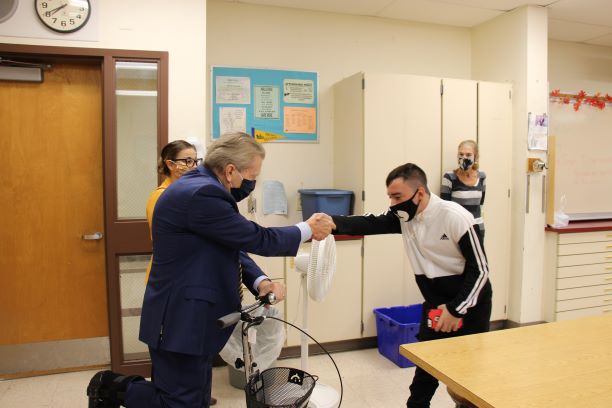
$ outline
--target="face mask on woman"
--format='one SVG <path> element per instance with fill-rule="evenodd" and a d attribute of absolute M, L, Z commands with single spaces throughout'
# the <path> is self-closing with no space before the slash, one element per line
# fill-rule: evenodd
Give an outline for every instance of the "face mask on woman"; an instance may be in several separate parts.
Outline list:
<path fill-rule="evenodd" d="M 474 162 L 471 158 L 465 157 L 458 157 L 458 161 L 459 167 L 465 171 L 466 171 L 472 167 L 474 163 Z"/>

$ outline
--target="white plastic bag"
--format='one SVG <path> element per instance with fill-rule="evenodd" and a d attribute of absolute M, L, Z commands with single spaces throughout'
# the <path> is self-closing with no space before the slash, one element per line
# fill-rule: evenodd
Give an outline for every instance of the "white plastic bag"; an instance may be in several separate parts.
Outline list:
<path fill-rule="evenodd" d="M 559 207 L 558 211 L 554 211 L 554 223 L 552 226 L 556 228 L 567 227 L 569 224 L 570 217 L 564 212 L 566 205 L 566 196 L 562 195 L 560 199 Z"/>
<path fill-rule="evenodd" d="M 256 343 L 251 345 L 253 359 L 257 364 L 259 370 L 262 371 L 270 367 L 280 354 L 282 348 L 285 341 L 285 335 L 284 324 L 277 320 L 266 318 L 261 324 L 250 329 L 256 331 Z M 240 321 L 235 327 L 232 334 L 224 347 L 219 354 L 223 360 L 234 368 L 237 357 L 244 361 L 242 342 L 242 322 Z M 252 315 L 256 316 L 275 317 L 281 317 L 281 313 L 278 308 L 272 307 L 266 309 L 262 307 L 253 312 Z M 244 372 L 244 367 L 239 369 Z"/>

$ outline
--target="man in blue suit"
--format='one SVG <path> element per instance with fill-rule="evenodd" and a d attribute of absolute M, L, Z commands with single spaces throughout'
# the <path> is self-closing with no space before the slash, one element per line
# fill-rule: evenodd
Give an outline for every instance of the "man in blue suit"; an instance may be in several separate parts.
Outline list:
<path fill-rule="evenodd" d="M 148 345 L 152 362 L 152 383 L 137 376 L 122 376 L 107 370 L 97 373 L 88 385 L 89 406 L 98 408 L 117 407 L 122 404 L 128 407 L 209 407 L 213 359 L 228 340 L 233 328 L 220 329 L 215 325 L 218 318 L 240 309 L 239 278 L 254 295 L 275 294 L 277 301 L 285 298 L 285 285 L 271 282 L 245 252 L 266 256 L 295 256 L 301 243 L 311 238 L 323 240 L 335 226 L 331 218 L 324 214 L 315 214 L 308 220 L 289 227 L 264 228 L 244 218 L 239 212 L 236 202 L 248 196 L 253 189 L 265 155 L 263 147 L 247 134 L 239 133 L 221 137 L 210 145 L 203 165 L 184 175 L 169 187 L 156 204 L 152 226 L 153 248 L 153 263 L 144 298 L 139 339 Z"/>

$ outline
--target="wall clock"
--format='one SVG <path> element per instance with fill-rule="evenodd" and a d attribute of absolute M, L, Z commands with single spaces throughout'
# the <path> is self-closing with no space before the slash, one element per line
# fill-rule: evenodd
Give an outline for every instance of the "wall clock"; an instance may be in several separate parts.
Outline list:
<path fill-rule="evenodd" d="M 36 13 L 43 24 L 52 30 L 62 33 L 69 33 L 74 32 L 84 27 L 87 23 L 91 14 L 91 8 L 89 0 L 34 0 L 34 4 Z"/>

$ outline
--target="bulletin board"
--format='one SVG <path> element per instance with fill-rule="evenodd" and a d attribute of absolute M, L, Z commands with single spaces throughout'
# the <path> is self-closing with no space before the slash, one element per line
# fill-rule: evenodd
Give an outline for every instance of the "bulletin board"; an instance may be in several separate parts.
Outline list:
<path fill-rule="evenodd" d="M 260 142 L 318 142 L 319 117 L 318 112 L 318 73 L 314 72 L 271 69 L 224 67 L 214 66 L 212 70 L 211 82 L 212 116 L 211 136 L 213 140 L 219 138 L 221 134 L 240 131 L 250 134 Z"/>

